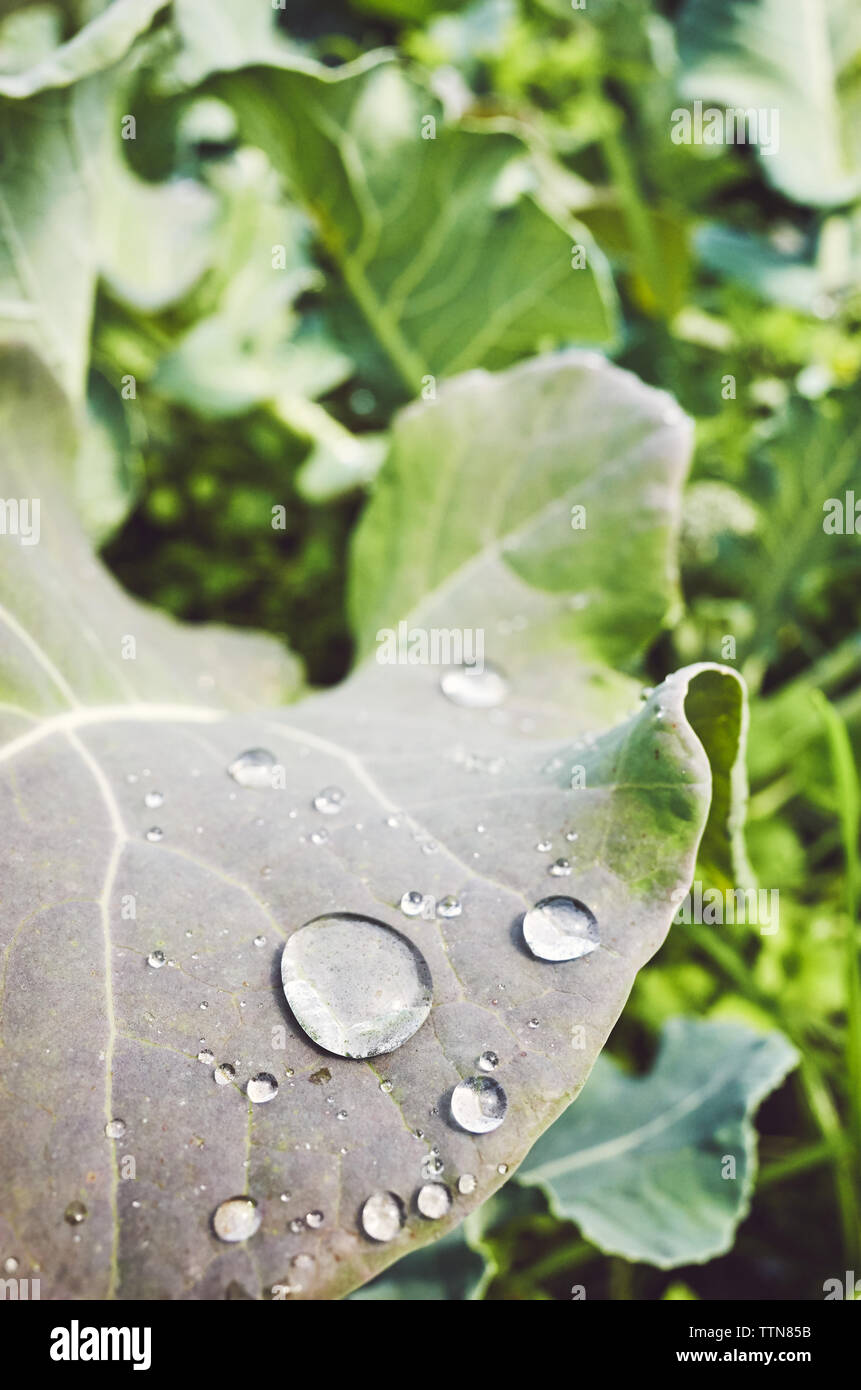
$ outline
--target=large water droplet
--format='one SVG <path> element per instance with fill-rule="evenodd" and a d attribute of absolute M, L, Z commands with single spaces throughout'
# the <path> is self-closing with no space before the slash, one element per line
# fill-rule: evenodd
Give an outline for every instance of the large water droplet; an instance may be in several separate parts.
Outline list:
<path fill-rule="evenodd" d="M 249 1079 L 246 1088 L 246 1093 L 250 1101 L 258 1104 L 270 1101 L 278 1094 L 278 1083 L 275 1077 L 270 1073 L 262 1072 Z"/>
<path fill-rule="evenodd" d="M 508 694 L 508 683 L 502 672 L 486 662 L 483 667 L 465 664 L 453 667 L 443 673 L 440 680 L 440 686 L 443 693 L 452 703 L 465 708 L 489 708 L 501 704 Z"/>
<path fill-rule="evenodd" d="M 377 1242 L 388 1242 L 398 1234 L 404 1224 L 405 1214 L 403 1204 L 396 1194 L 386 1191 L 377 1191 L 366 1200 L 361 1211 L 361 1223 L 366 1235 Z"/>
<path fill-rule="evenodd" d="M 309 922 L 289 939 L 282 954 L 282 979 L 285 996 L 299 1024 L 313 1041 L 332 1052 L 345 1057 L 364 1058 L 394 1051 L 416 1032 L 428 1015 L 432 1000 L 432 980 L 425 958 L 405 936 L 381 922 L 356 914 L 345 913 L 323 916 Z"/>
<path fill-rule="evenodd" d="M 241 753 L 227 768 L 228 773 L 240 786 L 257 789 L 271 787 L 276 761 L 273 754 L 266 749 L 256 748 Z"/>
<path fill-rule="evenodd" d="M 595 950 L 599 944 L 599 929 L 595 916 L 582 902 L 566 896 L 552 896 L 540 901 L 523 915 L 523 935 L 533 955 L 540 959 L 552 961 L 564 961 L 580 958 Z"/>
<path fill-rule="evenodd" d="M 465 1130 L 472 1133 L 485 1133 L 496 1129 L 503 1121 L 507 1108 L 507 1097 L 501 1085 L 495 1080 L 487 1076 L 474 1076 L 461 1081 L 453 1090 L 450 1105 L 452 1117 Z"/>
<path fill-rule="evenodd" d="M 261 1214 L 255 1199 L 243 1196 L 227 1199 L 218 1206 L 213 1215 L 213 1228 L 217 1237 L 222 1241 L 232 1243 L 246 1240 L 256 1233 L 261 1223 Z"/>
<path fill-rule="evenodd" d="M 440 1219 L 448 1212 L 451 1206 L 451 1195 L 443 1183 L 429 1183 L 421 1187 L 417 1193 L 416 1204 L 420 1214 L 429 1219 Z"/>

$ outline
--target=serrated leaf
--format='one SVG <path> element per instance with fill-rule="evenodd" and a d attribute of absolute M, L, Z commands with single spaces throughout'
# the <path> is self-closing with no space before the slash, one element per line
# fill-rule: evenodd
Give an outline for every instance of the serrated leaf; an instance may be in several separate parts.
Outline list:
<path fill-rule="evenodd" d="M 683 65 L 682 90 L 691 100 L 716 101 L 734 109 L 776 111 L 779 124 L 775 149 L 761 156 L 761 166 L 770 183 L 795 202 L 825 207 L 853 201 L 861 190 L 861 80 L 858 73 L 861 50 L 861 14 L 855 0 L 686 0 L 678 20 L 679 49 Z"/>
<path fill-rule="evenodd" d="M 540 1139 L 518 1172 L 518 1182 L 544 1189 L 555 1214 L 576 1221 L 585 1236 L 604 1251 L 667 1268 L 709 1260 L 731 1248 L 737 1226 L 748 1212 L 756 1168 L 756 1137 L 751 1118 L 761 1102 L 799 1061 L 797 1052 L 781 1033 L 760 1034 L 739 1025 L 676 1019 L 666 1025 L 653 1069 L 644 1077 L 627 1077 L 611 1059 L 600 1057 L 579 1100 Z"/>
<path fill-rule="evenodd" d="M 504 665 L 512 685 L 507 703 L 491 712 L 454 706 L 440 691 L 438 666 L 366 662 L 343 687 L 277 711 L 271 644 L 236 636 L 204 651 L 207 639 L 129 603 L 92 559 L 61 492 L 71 432 L 57 392 L 29 358 L 6 363 L 4 497 L 43 497 L 40 545 L 3 536 L 0 784 L 7 850 L 0 914 L 4 947 L 0 1241 L 39 1263 L 43 1297 L 204 1298 L 291 1288 L 293 1298 L 336 1297 L 451 1229 L 501 1184 L 581 1087 L 641 967 L 657 948 L 690 881 L 703 832 L 721 840 L 708 808 L 730 805 L 729 729 L 741 733 L 741 686 L 733 672 L 706 667 L 679 673 L 639 704 L 633 679 L 612 674 L 595 653 L 617 643 L 564 620 L 566 584 L 589 589 L 604 563 L 592 542 L 572 576 L 561 558 L 571 472 L 595 483 L 588 526 L 617 545 L 621 487 L 628 497 L 626 565 L 640 573 L 644 612 L 638 623 L 631 595 L 605 609 L 611 628 L 624 611 L 641 641 L 671 600 L 673 523 L 690 437 L 684 417 L 667 418 L 667 400 L 611 366 L 575 355 L 528 364 L 493 382 L 471 377 L 470 438 L 476 459 L 493 459 L 500 396 L 521 395 L 529 481 L 546 508 L 515 572 L 500 560 L 497 532 L 402 597 L 422 600 L 409 622 L 485 626 L 489 659 Z M 435 984 L 430 1019 L 397 1051 L 370 1064 L 324 1054 L 300 1031 L 284 1001 L 277 970 L 284 940 L 313 916 L 347 909 L 394 925 L 423 951 Z M 552 891 L 572 891 L 597 913 L 602 946 L 582 960 L 552 965 L 525 950 L 519 924 L 524 908 Z M 449 1092 L 490 1047 L 510 1104 L 504 1124 L 482 1137 L 464 1132 L 448 1116 Z M 434 1146 L 447 1183 L 469 1171 L 478 1181 L 439 1222 L 417 1216 L 413 1201 Z M 402 1234 L 386 1246 L 365 1238 L 357 1214 L 366 1197 L 381 1186 L 399 1193 L 409 1214 Z M 261 1228 L 244 1247 L 219 1244 L 210 1225 L 216 1204 L 245 1190 L 260 1203 Z M 226 767 L 247 747 L 269 748 L 285 770 L 286 790 L 237 787 Z M 425 407 L 428 426 L 452 437 L 462 425 L 463 383 L 456 382 Z M 460 899 L 461 915 L 406 918 L 398 908 L 404 891 Z M 280 1092 L 268 1105 L 251 1106 L 243 1086 L 259 1070 L 276 1073 Z M 203 1044 L 236 1067 L 235 1083 L 219 1087 L 195 1057 Z M 438 511 L 394 505 L 395 527 L 418 533 Z M 311 803 L 326 785 L 343 791 L 342 812 L 324 817 Z M 578 440 L 585 405 L 600 403 L 610 447 L 595 427 Z M 75 1200 L 89 1209 L 76 1241 L 62 1213 Z M 597 486 L 609 449 L 620 451 L 620 474 Z M 706 714 L 701 739 L 687 714 L 701 690 Z M 567 856 L 571 875 L 550 876 L 550 861 Z M 124 1120 L 122 1139 L 106 1139 L 106 1122 Z M 136 636 L 135 660 L 121 659 L 127 636 Z M 143 801 L 151 788 L 164 794 L 158 810 Z M 535 381 L 544 383 L 545 408 L 536 412 Z M 151 951 L 165 954 L 164 969 L 146 964 Z M 713 764 L 706 744 L 721 735 Z"/>

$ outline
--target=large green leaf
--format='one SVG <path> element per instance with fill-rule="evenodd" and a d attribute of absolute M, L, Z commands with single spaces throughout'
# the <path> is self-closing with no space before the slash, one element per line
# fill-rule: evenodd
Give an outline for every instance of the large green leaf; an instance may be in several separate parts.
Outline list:
<path fill-rule="evenodd" d="M 518 1172 L 518 1182 L 544 1188 L 556 1214 L 576 1221 L 586 1237 L 605 1251 L 665 1268 L 706 1261 L 730 1249 L 737 1225 L 748 1212 L 756 1169 L 756 1137 L 751 1117 L 763 1099 L 799 1061 L 797 1052 L 780 1033 L 759 1034 L 738 1025 L 677 1019 L 666 1025 L 654 1069 L 645 1077 L 628 1077 L 607 1057 L 600 1058 L 579 1100 L 543 1135 Z"/>
<path fill-rule="evenodd" d="M 775 187 L 797 202 L 825 206 L 851 202 L 861 191 L 861 12 L 855 0 L 686 0 L 679 19 L 679 47 L 683 66 L 682 89 L 689 100 L 717 101 L 728 107 L 776 111 L 780 129 L 776 149 L 760 158 L 763 170 Z"/>
<path fill-rule="evenodd" d="M 113 66 L 123 58 L 136 38 L 148 28 L 156 14 L 167 6 L 168 0 L 112 0 L 102 12 L 82 28 L 74 37 L 45 56 L 30 68 L 12 73 L 0 73 L 0 97 L 19 99 L 30 97 L 47 89 L 64 88 Z"/>
<path fill-rule="evenodd" d="M 476 365 L 503 367 L 540 348 L 560 342 L 607 343 L 616 331 L 613 288 L 602 256 L 582 227 L 561 224 L 529 194 L 505 178 L 526 152 L 519 139 L 505 132 L 443 125 L 435 99 L 394 64 L 373 55 L 340 70 L 299 71 L 295 62 L 245 68 L 213 79 L 214 89 L 235 107 L 247 138 L 264 148 L 314 220 L 320 239 L 365 327 L 411 393 L 418 394 L 427 376 L 449 376 Z M 572 243 L 582 244 L 587 264 L 572 269 Z M 436 121 L 435 138 L 422 138 L 431 128 L 427 121 Z"/>
<path fill-rule="evenodd" d="M 270 712 L 292 675 L 267 641 L 187 631 L 127 601 L 94 561 L 62 493 L 72 433 L 57 389 L 29 357 L 3 363 L 4 498 L 42 497 L 40 544 L 1 539 L 0 782 L 6 851 L 0 922 L 4 948 L 0 1245 L 41 1270 L 43 1296 L 164 1298 L 234 1295 L 336 1297 L 450 1229 L 502 1184 L 582 1086 L 642 966 L 657 949 L 688 886 L 704 833 L 730 855 L 730 835 L 710 821 L 710 806 L 728 807 L 739 744 L 709 760 L 721 700 L 738 738 L 741 687 L 734 673 L 710 666 L 681 671 L 640 702 L 635 680 L 611 673 L 596 653 L 618 649 L 616 639 L 563 620 L 566 599 L 606 582 L 603 560 L 591 540 L 578 574 L 564 577 L 557 527 L 566 530 L 570 474 L 592 482 L 588 528 L 618 544 L 618 492 L 627 497 L 625 566 L 640 578 L 644 615 L 635 622 L 631 597 L 605 610 L 609 630 L 627 613 L 640 643 L 672 600 L 673 522 L 690 439 L 683 416 L 667 417 L 667 399 L 602 361 L 576 355 L 534 362 L 497 380 L 470 377 L 473 465 L 493 469 L 499 397 L 521 398 L 529 480 L 546 509 L 515 570 L 502 559 L 493 527 L 455 571 L 430 576 L 409 623 L 484 627 L 488 657 L 508 670 L 509 698 L 493 710 L 456 706 L 441 692 L 438 667 L 367 660 L 343 687 Z M 423 951 L 434 983 L 431 1017 L 405 1045 L 372 1064 L 329 1055 L 310 1042 L 285 1005 L 277 970 L 284 940 L 317 914 L 348 910 L 394 925 Z M 519 924 L 525 907 L 555 891 L 579 896 L 598 916 L 601 946 L 583 959 L 552 965 L 525 950 Z M 510 1108 L 499 1129 L 474 1137 L 451 1121 L 447 1098 L 491 1048 Z M 263 1223 L 246 1245 L 221 1245 L 211 1229 L 214 1207 L 243 1191 L 258 1201 Z M 378 1188 L 396 1191 L 408 1213 L 402 1234 L 382 1246 L 363 1235 L 357 1212 Z M 268 747 L 284 769 L 285 789 L 238 787 L 225 771 L 242 749 Z M 449 1215 L 427 1221 L 413 1204 L 430 1163 L 453 1193 Z M 423 408 L 428 429 L 462 426 L 463 382 Z M 627 462 L 599 487 L 607 450 L 595 430 L 577 438 L 590 401 Z M 393 523 L 418 543 L 432 513 L 405 497 Z M 279 1093 L 267 1106 L 250 1103 L 244 1086 L 258 1070 L 276 1075 Z M 235 1083 L 219 1087 L 196 1056 L 203 1046 L 236 1067 Z M 313 803 L 331 785 L 343 791 L 341 813 L 324 816 Z M 398 907 L 406 890 L 424 894 L 429 916 L 407 917 Z M 71 1201 L 85 1205 L 88 1219 L 75 1228 L 62 1219 Z M 460 915 L 433 914 L 448 894 L 460 900 Z M 106 1139 L 106 1123 L 123 1120 L 122 1138 Z M 477 1180 L 468 1194 L 453 1185 L 466 1172 Z M 545 408 L 536 410 L 534 383 L 544 382 Z"/>

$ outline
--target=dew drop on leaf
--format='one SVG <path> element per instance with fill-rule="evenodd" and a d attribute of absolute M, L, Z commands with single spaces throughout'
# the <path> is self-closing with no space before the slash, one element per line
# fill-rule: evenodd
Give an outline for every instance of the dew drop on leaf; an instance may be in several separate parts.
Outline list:
<path fill-rule="evenodd" d="M 377 1242 L 388 1242 L 398 1234 L 404 1224 L 405 1214 L 403 1204 L 396 1194 L 386 1191 L 377 1191 L 367 1198 L 361 1209 L 361 1224 L 366 1235 Z"/>
<path fill-rule="evenodd" d="M 438 916 L 447 919 L 453 918 L 461 915 L 462 910 L 462 906 L 459 900 L 455 897 L 451 895 L 447 895 L 438 902 L 436 910 Z"/>
<path fill-rule="evenodd" d="M 235 1079 L 235 1069 L 230 1063 L 221 1063 L 214 1071 L 213 1075 L 215 1080 L 218 1085 L 227 1085 Z"/>
<path fill-rule="evenodd" d="M 469 1195 L 473 1193 L 477 1186 L 477 1179 L 473 1174 L 465 1173 L 460 1176 L 457 1183 L 458 1191 L 463 1195 Z"/>
<path fill-rule="evenodd" d="M 548 871 L 551 876 L 568 876 L 571 872 L 571 867 L 569 861 L 564 858 L 559 858 L 550 865 Z"/>
<path fill-rule="evenodd" d="M 80 1201 L 71 1201 L 65 1210 L 64 1219 L 69 1225 L 77 1225 L 85 1221 L 88 1214 L 86 1206 Z"/>
<path fill-rule="evenodd" d="M 253 1103 L 261 1104 L 272 1100 L 278 1093 L 278 1083 L 275 1077 L 270 1073 L 262 1072 L 257 1074 L 248 1081 L 246 1088 L 246 1094 Z"/>
<path fill-rule="evenodd" d="M 357 914 L 343 913 L 315 918 L 297 931 L 285 945 L 281 965 L 284 993 L 297 1021 L 311 1039 L 330 1052 L 347 1057 L 364 1058 L 393 1051 L 414 1034 L 426 1019 L 432 1003 L 432 983 L 429 969 L 423 955 L 405 936 L 383 923 Z"/>
<path fill-rule="evenodd" d="M 452 1092 L 450 1106 L 452 1118 L 465 1130 L 472 1133 L 485 1133 L 496 1129 L 503 1121 L 507 1108 L 507 1098 L 504 1090 L 498 1082 L 488 1076 L 474 1076 L 461 1081 Z"/>
<path fill-rule="evenodd" d="M 218 1206 L 213 1215 L 213 1228 L 217 1237 L 224 1242 L 234 1243 L 248 1239 L 258 1230 L 261 1223 L 261 1214 L 255 1199 L 243 1196 L 227 1199 Z"/>
<path fill-rule="evenodd" d="M 336 786 L 330 786 L 325 788 L 315 796 L 312 803 L 315 810 L 323 814 L 331 815 L 341 811 L 344 801 L 344 792 Z"/>
<path fill-rule="evenodd" d="M 205 1065 L 211 1065 L 215 1059 L 214 1054 L 209 1048 L 202 1048 L 197 1055 L 197 1061 Z"/>
<path fill-rule="evenodd" d="M 451 1195 L 443 1183 L 428 1183 L 421 1187 L 417 1193 L 416 1204 L 420 1214 L 429 1219 L 435 1220 L 444 1217 L 451 1207 Z"/>
<path fill-rule="evenodd" d="M 306 1225 L 312 1229 L 316 1229 L 323 1225 L 324 1216 L 323 1211 L 315 1210 L 306 1214 L 305 1221 Z"/>
<path fill-rule="evenodd" d="M 411 917 L 417 916 L 421 913 L 424 902 L 424 898 L 422 894 L 416 890 L 411 890 L 404 893 L 400 902 L 400 908 L 404 915 Z"/>
<path fill-rule="evenodd" d="M 144 803 L 148 809 L 157 809 L 164 803 L 164 795 L 160 791 L 152 790 L 146 793 L 144 797 Z"/>
<path fill-rule="evenodd" d="M 598 947 L 600 940 L 597 918 L 581 901 L 565 896 L 553 896 L 541 900 L 523 915 L 523 935 L 532 954 L 541 960 L 556 961 L 573 960 L 589 954 Z"/>
<path fill-rule="evenodd" d="M 152 843 L 159 842 L 163 837 L 163 831 L 160 827 L 154 826 L 147 830 L 145 836 L 146 840 Z"/>
<path fill-rule="evenodd" d="M 246 751 L 237 756 L 227 769 L 228 774 L 242 787 L 258 789 L 271 787 L 276 762 L 273 754 L 266 749 L 257 748 Z"/>
<path fill-rule="evenodd" d="M 166 958 L 164 954 L 161 950 L 155 950 L 150 952 L 147 958 L 147 965 L 154 969 L 161 969 L 166 963 Z"/>
<path fill-rule="evenodd" d="M 454 704 L 466 708 L 489 708 L 500 705 L 506 698 L 508 691 L 508 682 L 500 670 L 487 663 L 482 666 L 464 664 L 453 667 L 444 672 L 440 680 L 440 687 L 444 695 Z"/>
<path fill-rule="evenodd" d="M 114 1118 L 105 1125 L 105 1134 L 107 1138 L 116 1140 L 122 1138 L 126 1132 L 126 1124 L 121 1118 Z"/>
<path fill-rule="evenodd" d="M 490 1050 L 483 1051 L 478 1059 L 478 1066 L 481 1071 L 486 1072 L 494 1070 L 499 1063 L 499 1058 L 497 1054 Z"/>

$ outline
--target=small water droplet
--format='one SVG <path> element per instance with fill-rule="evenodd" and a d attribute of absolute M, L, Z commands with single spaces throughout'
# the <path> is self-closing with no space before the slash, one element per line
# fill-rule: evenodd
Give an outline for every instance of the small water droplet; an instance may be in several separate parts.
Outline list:
<path fill-rule="evenodd" d="M 404 1224 L 405 1214 L 403 1203 L 396 1194 L 386 1191 L 377 1191 L 366 1200 L 361 1211 L 361 1223 L 366 1236 L 378 1242 L 387 1242 L 396 1237 Z"/>
<path fill-rule="evenodd" d="M 444 1171 L 444 1165 L 437 1153 L 432 1151 L 422 1159 L 421 1166 L 421 1174 L 424 1179 L 431 1179 L 437 1177 Z"/>
<path fill-rule="evenodd" d="M 486 1050 L 479 1056 L 477 1064 L 480 1070 L 484 1072 L 488 1072 L 493 1070 L 499 1065 L 499 1058 L 497 1054 L 491 1050 Z"/>
<path fill-rule="evenodd" d="M 344 803 L 344 793 L 339 787 L 329 786 L 320 791 L 314 798 L 312 804 L 315 810 L 323 814 L 330 815 L 339 813 Z"/>
<path fill-rule="evenodd" d="M 507 1108 L 507 1099 L 504 1089 L 496 1080 L 486 1076 L 474 1076 L 461 1081 L 453 1090 L 450 1105 L 452 1117 L 463 1129 L 471 1133 L 485 1133 L 496 1129 L 504 1120 Z"/>
<path fill-rule="evenodd" d="M 552 841 L 548 839 L 541 839 L 536 846 L 536 850 L 541 853 L 548 852 L 552 849 Z"/>
<path fill-rule="evenodd" d="M 322 828 L 312 832 L 310 836 L 311 843 L 317 846 L 327 843 L 329 839 L 329 832 Z"/>
<path fill-rule="evenodd" d="M 244 1196 L 227 1199 L 216 1208 L 212 1218 L 215 1234 L 222 1241 L 232 1243 L 246 1240 L 255 1234 L 261 1223 L 261 1214 L 255 1199 Z"/>
<path fill-rule="evenodd" d="M 254 938 L 254 943 L 255 947 L 261 947 L 265 945 L 266 939 L 264 935 L 259 935 Z"/>
<path fill-rule="evenodd" d="M 531 1029 L 537 1029 L 540 1025 L 540 1020 L 537 1018 L 530 1018 L 527 1025 Z"/>
<path fill-rule="evenodd" d="M 79 1201 L 72 1201 L 68 1205 L 64 1213 L 64 1220 L 71 1225 L 76 1225 L 80 1224 L 86 1220 L 88 1213 L 86 1206 Z"/>
<path fill-rule="evenodd" d="M 144 797 L 144 803 L 147 808 L 152 809 L 157 809 L 164 803 L 164 795 L 160 791 L 152 790 L 146 793 Z"/>
<path fill-rule="evenodd" d="M 381 922 L 357 914 L 343 913 L 318 917 L 292 934 L 282 953 L 282 980 L 285 995 L 297 1021 L 311 1039 L 329 1051 L 345 1057 L 365 1058 L 393 1051 L 415 1033 L 429 1015 L 432 999 L 432 982 L 427 962 L 407 937 Z"/>
<path fill-rule="evenodd" d="M 411 890 L 404 893 L 400 901 L 400 909 L 407 917 L 414 917 L 419 915 L 423 909 L 424 899 L 423 894 L 416 890 Z"/>
<path fill-rule="evenodd" d="M 380 1084 L 379 1088 L 383 1093 L 388 1094 L 393 1090 L 393 1083 L 389 1080 L 382 1080 Z"/>
<path fill-rule="evenodd" d="M 235 1068 L 229 1063 L 226 1062 L 219 1065 L 214 1071 L 213 1075 L 214 1079 L 218 1085 L 226 1085 L 235 1080 Z"/>
<path fill-rule="evenodd" d="M 147 958 L 147 965 L 154 969 L 161 969 L 166 963 L 166 958 L 164 954 L 161 950 L 155 950 L 150 952 Z"/>
<path fill-rule="evenodd" d="M 227 768 L 228 774 L 242 787 L 258 789 L 271 787 L 276 761 L 273 754 L 266 749 L 256 748 L 241 753 Z"/>
<path fill-rule="evenodd" d="M 551 876 L 568 876 L 571 872 L 571 867 L 569 861 L 564 858 L 559 858 L 550 865 L 548 871 Z"/>
<path fill-rule="evenodd" d="M 565 834 L 565 840 L 572 843 L 577 841 L 579 837 L 577 832 L 570 831 Z"/>
<path fill-rule="evenodd" d="M 584 904 L 573 898 L 562 896 L 554 896 L 541 900 L 524 914 L 522 930 L 525 940 L 532 954 L 541 960 L 562 961 L 577 959 L 597 949 L 600 939 L 597 919 Z"/>
<path fill-rule="evenodd" d="M 11 1275 L 15 1273 L 19 1267 L 19 1262 L 17 1258 L 13 1256 L 10 1256 L 5 1259 L 3 1266 L 4 1272 Z"/>
<path fill-rule="evenodd" d="M 501 1175 L 507 1174 L 509 1170 L 508 1165 L 504 1163 L 497 1164 L 497 1172 Z"/>
<path fill-rule="evenodd" d="M 265 1072 L 260 1072 L 250 1079 L 246 1086 L 246 1094 L 253 1103 L 261 1104 L 272 1100 L 278 1093 L 278 1082 L 272 1074 Z"/>
<path fill-rule="evenodd" d="M 342 1121 L 348 1118 L 348 1112 L 343 1109 L 336 1112 L 336 1120 Z"/>
<path fill-rule="evenodd" d="M 209 1048 L 204 1048 L 199 1051 L 197 1055 L 197 1061 L 205 1065 L 211 1065 L 215 1059 L 214 1054 Z"/>
<path fill-rule="evenodd" d="M 477 1186 L 477 1179 L 473 1174 L 467 1173 L 460 1176 L 457 1183 L 458 1191 L 463 1195 L 469 1195 L 474 1192 Z"/>
<path fill-rule="evenodd" d="M 324 1216 L 323 1211 L 315 1210 L 306 1214 L 305 1221 L 306 1225 L 312 1229 L 316 1229 L 323 1225 Z"/>
<path fill-rule="evenodd" d="M 508 692 L 508 682 L 500 670 L 490 664 L 476 665 L 462 664 L 449 669 L 442 674 L 440 681 L 441 692 L 453 703 L 461 707 L 475 709 L 497 707 L 505 700 Z"/>
<path fill-rule="evenodd" d="M 290 1231 L 295 1234 L 299 1234 L 305 1230 L 305 1226 L 303 1220 L 295 1218 L 290 1221 L 289 1226 Z"/>
<path fill-rule="evenodd" d="M 462 906 L 459 900 L 455 896 L 447 895 L 440 900 L 437 904 L 436 910 L 438 917 L 449 919 L 461 915 L 462 910 Z"/>
<path fill-rule="evenodd" d="M 147 830 L 145 837 L 148 842 L 159 842 L 163 837 L 163 831 L 160 827 L 154 826 Z"/>
<path fill-rule="evenodd" d="M 122 1138 L 126 1132 L 126 1124 L 121 1118 L 114 1118 L 105 1125 L 105 1134 L 107 1138 L 116 1140 Z"/>
<path fill-rule="evenodd" d="M 440 1183 L 429 1183 L 420 1188 L 416 1197 L 416 1204 L 419 1211 L 425 1218 L 434 1220 L 442 1218 L 449 1210 L 451 1206 L 451 1196 L 445 1185 Z"/>

